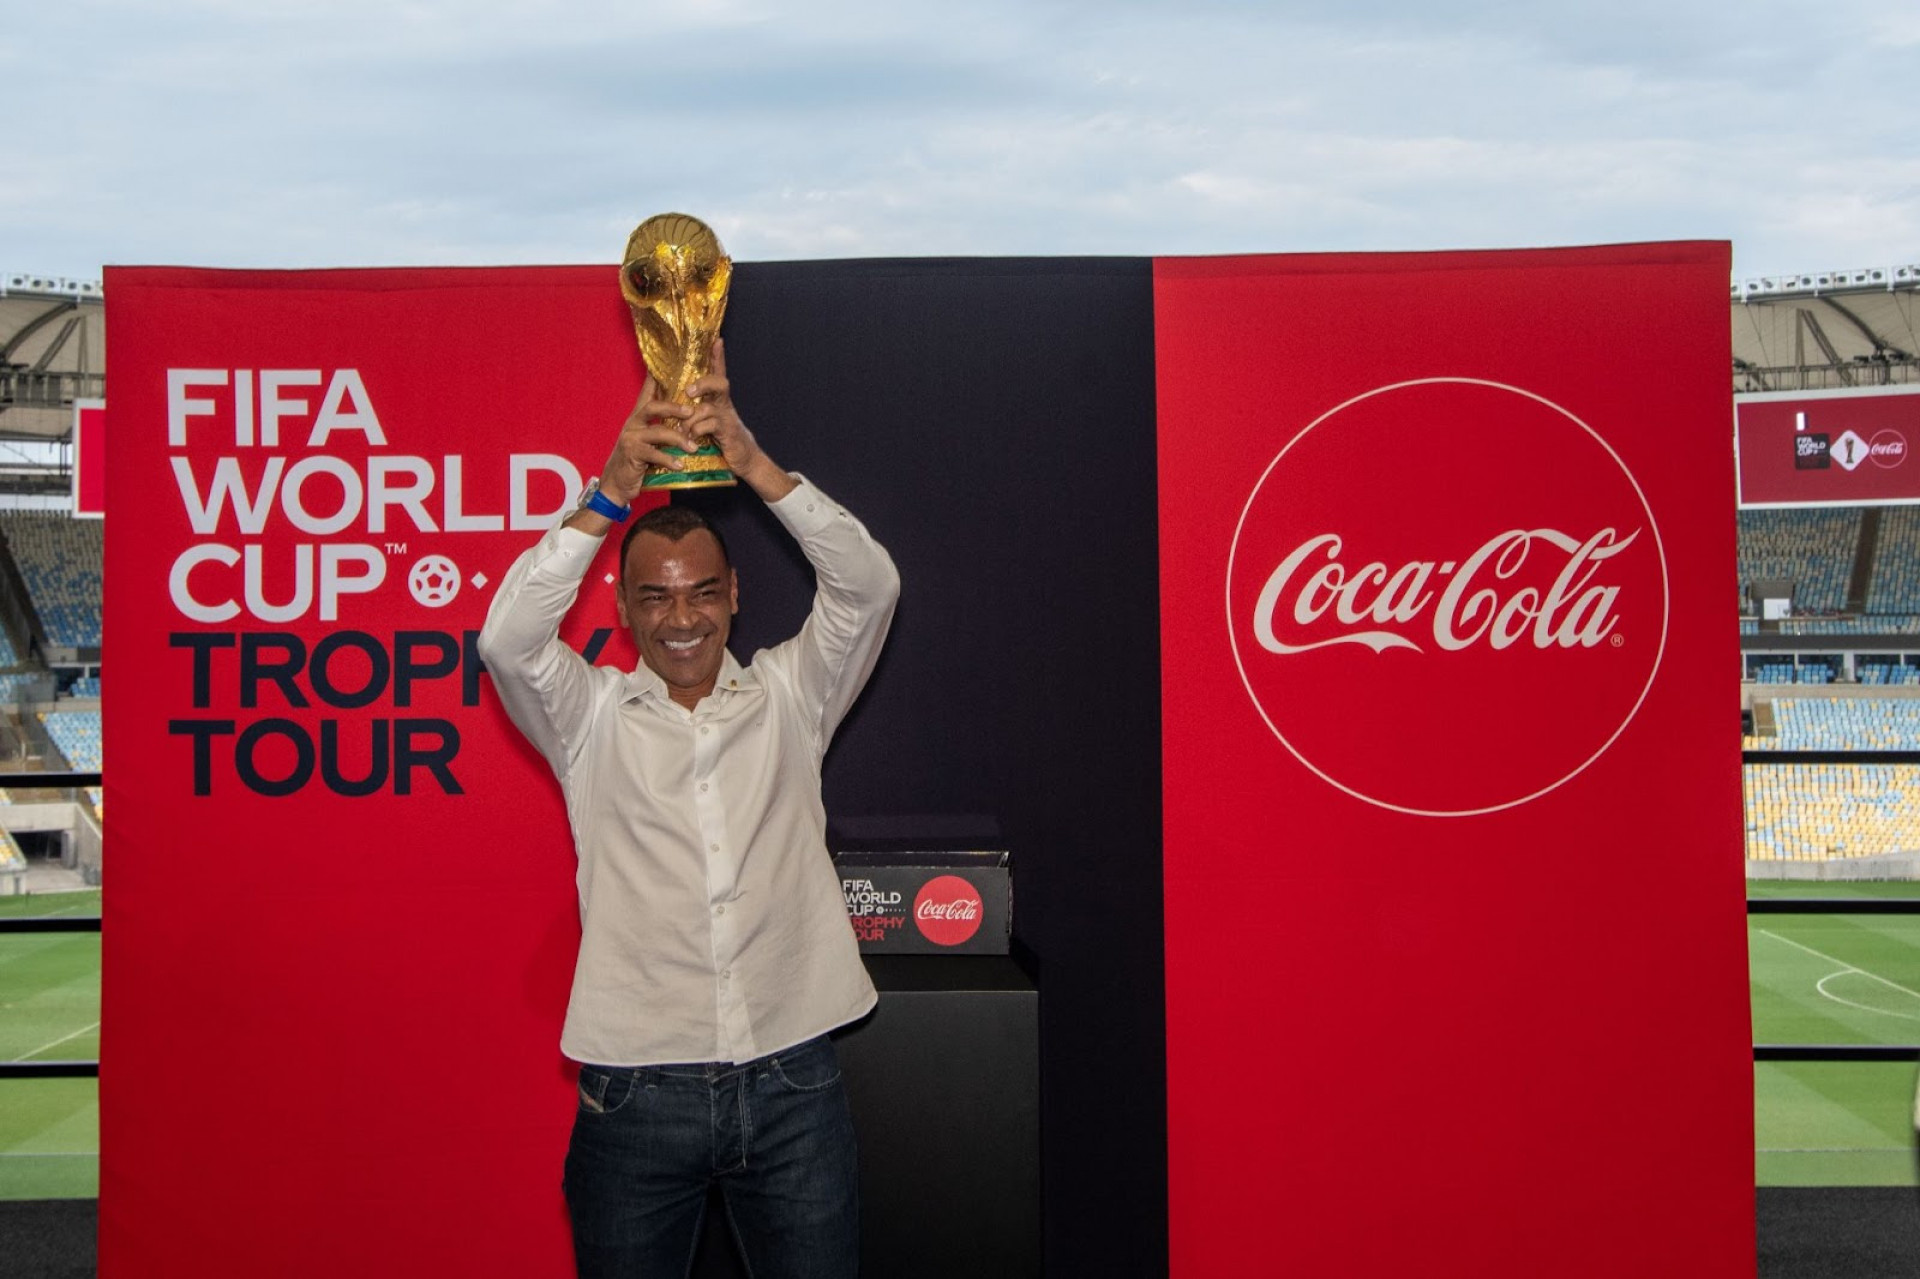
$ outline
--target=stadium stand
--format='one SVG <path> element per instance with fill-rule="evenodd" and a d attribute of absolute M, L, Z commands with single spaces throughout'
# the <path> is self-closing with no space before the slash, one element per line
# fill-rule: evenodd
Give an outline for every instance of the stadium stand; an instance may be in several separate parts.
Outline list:
<path fill-rule="evenodd" d="M 1748 858 L 1811 861 L 1920 851 L 1920 765 L 1805 765 L 1745 766 L 1747 853 Z M 1776 736 L 1744 738 L 1746 750 L 1920 750 L 1920 699 L 1864 697 L 1781 697 L 1773 702 Z"/>
<path fill-rule="evenodd" d="M 102 521 L 75 519 L 60 511 L 12 510 L 0 512 L 0 530 L 20 572 L 49 644 L 76 649 L 97 649 L 101 644 L 102 550 Z"/>
<path fill-rule="evenodd" d="M 1894 614 L 1920 614 L 1920 507 L 1890 507 L 1882 511 L 1873 575 L 1867 599 L 1869 613 Z"/>
<path fill-rule="evenodd" d="M 1920 750 L 1920 699 L 1864 697 L 1780 697 L 1773 702 L 1777 736 L 1747 738 L 1745 750 Z"/>
<path fill-rule="evenodd" d="M 1920 766 L 1905 765 L 1869 767 L 1845 765 L 1785 765 L 1745 768 L 1747 856 L 1754 859 L 1818 861 L 1920 851 Z"/>
<path fill-rule="evenodd" d="M 101 717 L 98 711 L 53 711 L 40 713 L 40 718 L 53 742 L 74 770 L 85 772 L 101 771 Z"/>
<path fill-rule="evenodd" d="M 1738 575 L 1742 602 L 1746 600 L 1750 584 L 1759 579 L 1787 579 L 1796 583 L 1795 611 L 1838 612 L 1846 605 L 1849 578 L 1860 533 L 1861 511 L 1857 508 L 1747 510 L 1738 511 Z"/>

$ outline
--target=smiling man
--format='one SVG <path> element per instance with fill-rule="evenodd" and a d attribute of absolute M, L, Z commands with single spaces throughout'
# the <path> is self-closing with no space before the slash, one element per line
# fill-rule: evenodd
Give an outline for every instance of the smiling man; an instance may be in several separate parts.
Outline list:
<path fill-rule="evenodd" d="M 855 518 L 763 453 L 732 404 L 723 353 L 716 342 L 712 375 L 693 384 L 694 407 L 658 401 L 650 379 L 582 506 L 519 559 L 499 586 L 479 648 L 509 715 L 554 768 L 565 796 L 577 851 L 582 938 L 561 1046 L 580 1066 L 578 1110 L 563 1177 L 581 1276 L 686 1275 L 711 1185 L 720 1185 L 735 1239 L 756 1279 L 837 1279 L 858 1269 L 857 1180 L 851 1122 L 828 1032 L 860 1017 L 875 1004 L 826 847 L 819 775 L 827 744 L 876 663 L 899 590 L 893 562 Z M 641 657 L 634 672 L 590 665 L 556 636 L 604 536 L 625 519 L 648 464 L 675 465 L 667 447 L 690 450 L 707 438 L 792 535 L 816 571 L 815 601 L 798 634 L 741 665 L 727 649 L 739 586 L 719 532 L 687 508 L 661 507 L 637 519 L 623 540 L 618 613 Z"/>

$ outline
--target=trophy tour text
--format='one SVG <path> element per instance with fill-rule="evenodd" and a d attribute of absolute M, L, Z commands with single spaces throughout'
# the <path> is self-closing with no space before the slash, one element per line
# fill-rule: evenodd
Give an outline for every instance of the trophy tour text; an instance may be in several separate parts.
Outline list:
<path fill-rule="evenodd" d="M 454 453 L 432 458 L 395 451 L 358 368 L 344 368 L 169 368 L 166 373 L 166 429 L 170 464 L 191 536 L 172 562 L 167 589 L 179 617 L 198 628 L 171 632 L 168 645 L 189 676 L 190 712 L 169 720 L 168 730 L 191 758 L 192 794 L 208 797 L 235 783 L 260 796 L 290 796 L 314 787 L 342 796 L 465 792 L 455 768 L 461 745 L 460 724 L 448 715 L 481 703 L 477 631 L 421 628 L 411 619 L 449 603 L 465 582 L 485 583 L 456 564 L 445 534 L 489 534 L 549 528 L 579 492 L 579 472 L 570 460 L 551 453 L 509 453 L 504 487 L 495 471 L 470 489 L 465 457 Z"/>

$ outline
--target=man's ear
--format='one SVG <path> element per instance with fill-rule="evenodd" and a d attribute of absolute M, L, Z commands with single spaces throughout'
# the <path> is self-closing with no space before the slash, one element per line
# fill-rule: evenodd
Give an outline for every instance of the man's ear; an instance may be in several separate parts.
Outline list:
<path fill-rule="evenodd" d="M 616 611 L 619 624 L 623 630 L 631 629 L 628 617 L 628 609 L 623 580 L 616 582 Z"/>
<path fill-rule="evenodd" d="M 729 567 L 730 613 L 737 614 L 739 610 L 737 571 Z M 623 617 L 623 626 L 626 624 Z"/>

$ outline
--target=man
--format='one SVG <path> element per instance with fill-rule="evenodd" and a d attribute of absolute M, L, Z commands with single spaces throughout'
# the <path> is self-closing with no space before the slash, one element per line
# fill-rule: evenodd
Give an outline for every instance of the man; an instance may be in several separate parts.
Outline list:
<path fill-rule="evenodd" d="M 580 1064 L 579 1105 L 563 1177 L 581 1276 L 684 1277 L 695 1247 L 710 1184 L 720 1185 L 735 1238 L 755 1279 L 852 1276 L 857 1268 L 857 1185 L 851 1125 L 828 1032 L 865 1014 L 877 999 L 860 959 L 825 843 L 819 769 L 830 738 L 874 667 L 899 592 L 895 567 L 858 521 L 760 450 L 732 403 L 721 344 L 715 343 L 712 374 L 692 385 L 693 407 L 660 401 L 649 377 L 601 475 L 573 514 L 520 558 L 498 588 L 479 645 L 507 712 L 554 768 L 564 792 L 577 850 L 582 939 L 561 1047 Z M 726 648 L 739 587 L 720 535 L 695 513 L 668 505 L 639 518 L 624 538 L 617 610 L 642 660 L 630 674 L 588 664 L 556 635 L 603 537 L 624 518 L 649 463 L 678 467 L 667 446 L 690 451 L 708 439 L 793 536 L 813 565 L 818 583 L 810 615 L 796 636 L 740 665 Z"/>

